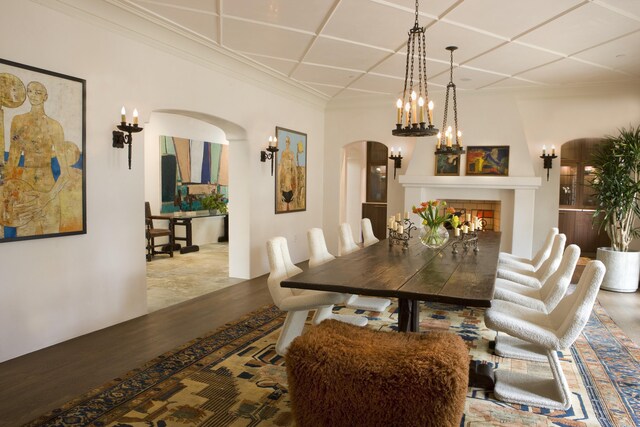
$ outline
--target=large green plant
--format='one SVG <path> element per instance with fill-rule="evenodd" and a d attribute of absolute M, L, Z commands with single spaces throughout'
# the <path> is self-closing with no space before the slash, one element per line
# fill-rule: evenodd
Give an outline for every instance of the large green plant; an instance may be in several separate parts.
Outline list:
<path fill-rule="evenodd" d="M 627 251 L 629 245 L 633 238 L 640 235 L 639 228 L 634 226 L 635 217 L 640 216 L 640 125 L 636 128 L 630 127 L 629 129 L 621 128 L 617 136 L 606 136 L 603 143 L 597 147 L 592 155 L 592 163 L 595 169 L 591 185 L 594 191 L 597 205 L 594 215 L 594 221 L 600 228 L 604 228 L 611 240 L 612 249 L 616 251 Z"/>

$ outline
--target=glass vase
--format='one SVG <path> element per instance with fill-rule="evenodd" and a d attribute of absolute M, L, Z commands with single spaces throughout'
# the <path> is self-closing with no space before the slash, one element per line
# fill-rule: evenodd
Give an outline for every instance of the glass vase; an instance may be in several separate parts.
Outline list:
<path fill-rule="evenodd" d="M 422 244 L 428 247 L 433 249 L 437 249 L 445 245 L 449 239 L 449 234 L 443 223 L 433 228 L 424 224 L 421 230 L 419 237 Z"/>

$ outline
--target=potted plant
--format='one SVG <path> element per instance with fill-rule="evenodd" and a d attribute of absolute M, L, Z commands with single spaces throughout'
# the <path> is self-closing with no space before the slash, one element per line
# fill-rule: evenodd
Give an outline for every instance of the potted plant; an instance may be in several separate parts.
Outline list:
<path fill-rule="evenodd" d="M 601 144 L 592 155 L 592 163 L 595 169 L 593 178 L 590 184 L 595 193 L 596 207 L 594 215 L 594 223 L 606 231 L 611 241 L 611 247 L 597 249 L 597 259 L 603 261 L 607 269 L 601 288 L 621 292 L 633 292 L 637 291 L 640 272 L 640 251 L 629 251 L 629 243 L 640 234 L 640 229 L 635 226 L 635 219 L 640 216 L 640 126 L 627 129 L 621 128 L 617 136 L 606 136 Z"/>
<path fill-rule="evenodd" d="M 204 209 L 208 209 L 212 213 L 227 214 L 227 202 L 223 194 L 212 192 L 212 193 L 200 199 L 201 204 Z"/>

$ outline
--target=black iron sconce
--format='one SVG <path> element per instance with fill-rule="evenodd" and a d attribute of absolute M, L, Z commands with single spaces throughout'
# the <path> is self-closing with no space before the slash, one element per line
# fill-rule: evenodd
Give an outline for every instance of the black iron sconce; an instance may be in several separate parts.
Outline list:
<path fill-rule="evenodd" d="M 552 146 L 552 150 L 551 154 L 546 154 L 546 146 L 543 145 L 542 153 L 543 154 L 539 157 L 543 159 L 543 166 L 547 171 L 547 181 L 549 181 L 549 176 L 550 170 L 552 167 L 552 160 L 558 157 L 555 153 L 555 146 Z"/>
<path fill-rule="evenodd" d="M 274 170 L 274 161 L 275 153 L 279 151 L 277 144 L 277 138 L 270 136 L 269 139 L 269 144 L 266 151 L 262 150 L 260 156 L 260 162 L 266 162 L 266 160 L 271 160 L 271 176 L 273 176 Z"/>
<path fill-rule="evenodd" d="M 126 123 L 126 112 L 124 107 L 122 107 L 121 114 L 121 122 L 117 127 L 120 131 L 114 130 L 112 134 L 113 138 L 112 146 L 115 148 L 124 148 L 125 145 L 128 145 L 128 166 L 131 170 L 132 142 L 132 133 L 138 133 L 144 129 L 138 125 L 138 114 L 137 109 L 134 109 L 133 116 L 133 124 Z"/>
<path fill-rule="evenodd" d="M 397 169 L 401 168 L 401 161 L 403 157 L 402 158 L 401 152 L 401 148 L 398 149 L 398 153 L 394 155 L 394 150 L 392 146 L 391 153 L 388 159 L 390 159 L 394 161 L 394 180 L 396 177 L 396 173 Z"/>

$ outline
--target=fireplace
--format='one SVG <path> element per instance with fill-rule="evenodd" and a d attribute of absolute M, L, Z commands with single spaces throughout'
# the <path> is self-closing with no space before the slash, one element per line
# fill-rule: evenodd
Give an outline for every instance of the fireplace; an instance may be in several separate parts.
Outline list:
<path fill-rule="evenodd" d="M 407 174 L 398 177 L 405 190 L 405 206 L 409 208 L 413 205 L 426 200 L 446 200 L 449 205 L 457 209 L 456 201 L 470 204 L 468 205 L 461 204 L 463 208 L 478 211 L 493 210 L 493 228 L 502 233 L 501 242 L 501 250 L 528 257 L 532 255 L 534 220 L 535 193 L 541 184 L 541 179 L 537 177 L 492 177 L 412 175 Z M 484 204 L 494 203 L 494 207 L 488 207 Z"/>

